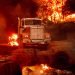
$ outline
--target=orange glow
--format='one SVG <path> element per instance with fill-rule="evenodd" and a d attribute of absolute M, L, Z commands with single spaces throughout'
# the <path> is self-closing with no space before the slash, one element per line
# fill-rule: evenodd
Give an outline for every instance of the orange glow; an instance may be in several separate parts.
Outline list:
<path fill-rule="evenodd" d="M 42 70 L 40 70 L 40 73 L 43 74 L 45 72 Z"/>
<path fill-rule="evenodd" d="M 29 71 L 29 75 L 50 75 L 51 73 L 50 73 L 51 71 L 55 71 L 57 69 L 53 68 L 47 65 L 47 64 L 34 65 L 34 66 L 23 66 L 23 68 L 22 68 L 22 75 L 27 75 L 28 74 L 28 69 L 30 69 L 31 71 Z M 29 68 L 27 69 L 27 68 Z"/>
<path fill-rule="evenodd" d="M 16 34 L 11 34 L 13 35 L 9 36 L 9 43 L 7 44 L 10 44 L 12 46 L 18 46 L 19 45 L 17 39 L 18 41 L 18 35 Z"/>
<path fill-rule="evenodd" d="M 65 17 L 65 21 L 74 21 L 75 23 L 75 13 L 73 14 L 71 14 Z"/>
<path fill-rule="evenodd" d="M 46 70 L 50 68 L 45 64 L 41 64 L 43 70 Z"/>
<path fill-rule="evenodd" d="M 39 15 L 37 16 L 43 19 L 47 19 L 46 18 L 51 21 L 56 23 L 59 22 L 70 21 L 74 21 L 75 23 L 75 12 L 74 14 L 70 14 L 70 16 L 67 12 L 67 16 L 65 15 L 63 15 L 62 10 L 62 8 L 65 4 L 67 0 L 42 0 L 42 2 L 40 1 L 41 4 L 39 9 L 37 13 Z"/>

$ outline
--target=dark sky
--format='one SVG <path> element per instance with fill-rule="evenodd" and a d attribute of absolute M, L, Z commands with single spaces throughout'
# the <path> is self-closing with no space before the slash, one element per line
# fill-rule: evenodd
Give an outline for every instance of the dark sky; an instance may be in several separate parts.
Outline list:
<path fill-rule="evenodd" d="M 68 0 L 67 4 L 68 4 L 70 10 L 75 11 L 75 0 Z"/>
<path fill-rule="evenodd" d="M 70 11 L 70 13 L 75 13 L 75 0 L 67 0 L 63 10 L 65 11 L 63 12 L 67 11 Z"/>

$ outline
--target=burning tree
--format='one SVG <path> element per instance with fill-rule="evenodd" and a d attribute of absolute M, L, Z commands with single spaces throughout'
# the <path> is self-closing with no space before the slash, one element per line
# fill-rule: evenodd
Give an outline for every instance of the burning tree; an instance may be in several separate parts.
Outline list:
<path fill-rule="evenodd" d="M 67 12 L 68 15 L 67 16 L 63 15 L 62 10 L 63 12 L 63 7 L 65 6 L 66 0 L 41 0 L 43 1 L 39 1 L 40 5 L 40 6 L 37 13 L 38 17 L 42 18 L 43 19 L 47 19 L 53 22 L 57 23 L 58 22 L 71 21 L 74 19 L 75 22 L 75 16 L 71 16 L 71 15 L 75 15 L 75 14 L 70 14 L 70 17 L 68 13 Z M 73 18 L 73 19 L 72 20 L 72 18 Z"/>

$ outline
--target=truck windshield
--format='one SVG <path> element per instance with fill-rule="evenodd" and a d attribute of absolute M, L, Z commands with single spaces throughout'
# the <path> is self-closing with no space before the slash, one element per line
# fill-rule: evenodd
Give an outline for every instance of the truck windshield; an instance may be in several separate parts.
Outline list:
<path fill-rule="evenodd" d="M 41 20 L 25 20 L 25 25 L 41 25 Z"/>

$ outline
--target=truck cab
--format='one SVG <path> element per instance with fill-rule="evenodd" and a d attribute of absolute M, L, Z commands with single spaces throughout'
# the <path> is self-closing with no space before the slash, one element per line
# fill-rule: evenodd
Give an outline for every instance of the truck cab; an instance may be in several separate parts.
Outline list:
<path fill-rule="evenodd" d="M 26 45 L 31 45 L 29 46 L 33 45 L 37 46 L 38 44 L 41 45 L 45 45 L 47 41 L 45 33 L 45 29 L 43 24 L 42 23 L 42 19 L 36 18 L 21 18 L 20 20 L 19 18 L 18 29 L 18 33 L 20 37 L 19 38 L 21 39 L 21 43 L 25 44 Z"/>

